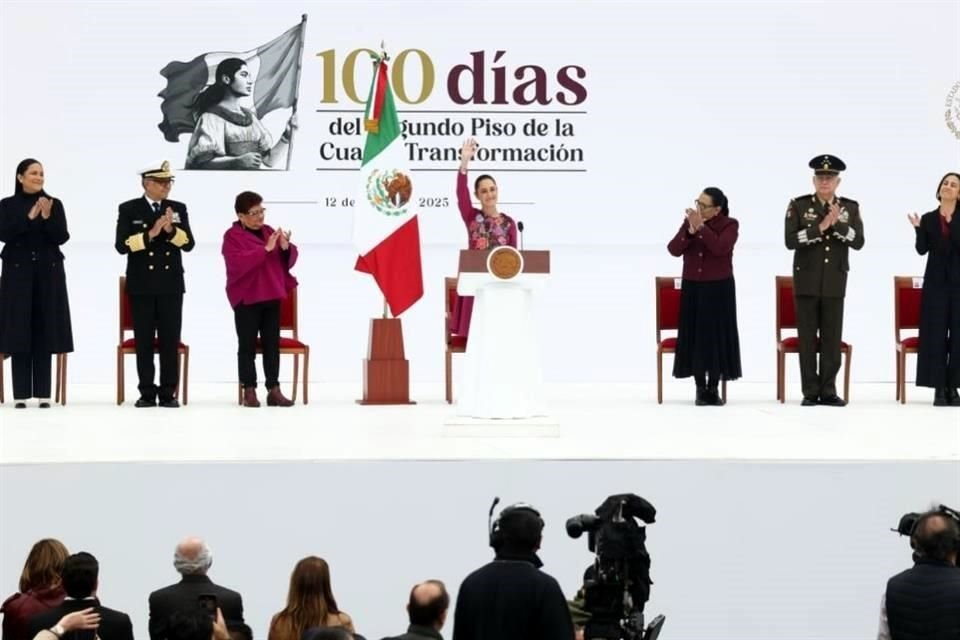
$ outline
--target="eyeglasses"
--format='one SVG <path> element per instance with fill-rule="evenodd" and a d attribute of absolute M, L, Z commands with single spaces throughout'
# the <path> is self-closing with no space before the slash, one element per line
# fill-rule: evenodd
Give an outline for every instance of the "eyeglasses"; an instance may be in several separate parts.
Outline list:
<path fill-rule="evenodd" d="M 695 206 L 699 209 L 706 209 L 713 208 L 715 205 L 707 203 L 704 203 L 698 200 L 695 200 Z"/>
<path fill-rule="evenodd" d="M 252 217 L 257 216 L 261 217 L 264 216 L 267 210 L 266 208 L 261 208 L 259 209 L 255 209 L 242 214 L 240 215 L 248 216 Z"/>
<path fill-rule="evenodd" d="M 164 179 L 160 179 L 150 178 L 151 181 L 158 184 L 166 186 L 170 186 L 174 182 L 174 178 Z"/>

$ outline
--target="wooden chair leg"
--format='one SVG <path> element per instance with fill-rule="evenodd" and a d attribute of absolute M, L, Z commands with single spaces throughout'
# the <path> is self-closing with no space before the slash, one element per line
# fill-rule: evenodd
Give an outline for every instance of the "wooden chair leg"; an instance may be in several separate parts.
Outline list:
<path fill-rule="evenodd" d="M 847 350 L 844 377 L 844 399 L 848 404 L 850 400 L 850 369 L 852 357 L 852 345 Z"/>
<path fill-rule="evenodd" d="M 901 373 L 900 362 L 899 349 L 895 350 L 896 361 L 896 365 L 895 369 L 896 373 L 895 386 L 895 393 L 896 401 L 900 401 L 900 379 Z"/>
<path fill-rule="evenodd" d="M 777 372 L 777 390 L 779 402 L 783 405 L 785 402 L 785 353 L 781 351 L 778 351 Z"/>
<path fill-rule="evenodd" d="M 727 382 L 724 378 L 721 383 L 721 397 L 724 403 L 725 404 L 726 404 L 727 398 Z"/>
<path fill-rule="evenodd" d="M 309 401 L 309 393 L 308 388 L 309 380 L 308 376 L 309 366 L 309 347 L 305 347 L 304 350 L 303 384 L 303 404 L 307 405 Z"/>
<path fill-rule="evenodd" d="M 905 351 L 899 351 L 897 354 L 897 378 L 896 382 L 897 390 L 896 397 L 900 404 L 905 404 Z"/>
<path fill-rule="evenodd" d="M 188 392 L 189 384 L 188 386 L 189 364 L 189 355 L 190 351 L 188 346 L 184 348 L 183 361 L 183 372 L 181 380 L 182 388 L 183 404 L 185 407 L 188 403 Z"/>
<path fill-rule="evenodd" d="M 452 404 L 452 353 L 448 348 L 445 353 L 445 399 L 448 404 Z"/>
<path fill-rule="evenodd" d="M 3 364 L 5 359 L 5 354 L 0 353 L 0 404 L 4 403 L 5 399 L 4 394 L 4 368 Z"/>
<path fill-rule="evenodd" d="M 658 348 L 657 359 L 657 398 L 658 404 L 662 404 L 663 400 L 663 389 L 662 366 L 662 361 L 663 355 Z"/>
<path fill-rule="evenodd" d="M 298 392 L 299 364 L 299 354 L 293 353 L 293 382 L 291 400 L 296 403 Z"/>
<path fill-rule="evenodd" d="M 124 355 L 120 346 L 117 346 L 117 406 L 122 405 L 124 401 L 124 363 L 123 359 Z"/>
<path fill-rule="evenodd" d="M 67 370 L 68 354 L 64 353 L 60 354 L 62 363 L 62 368 L 60 371 L 60 383 L 61 387 L 60 398 L 60 402 L 61 406 L 65 406 L 67 401 Z"/>

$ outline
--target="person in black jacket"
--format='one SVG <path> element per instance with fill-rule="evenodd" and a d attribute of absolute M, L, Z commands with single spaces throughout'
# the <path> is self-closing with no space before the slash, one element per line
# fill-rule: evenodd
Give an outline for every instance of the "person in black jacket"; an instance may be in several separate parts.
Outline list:
<path fill-rule="evenodd" d="M 174 178 L 167 161 L 160 168 L 145 171 L 141 174 L 144 196 L 120 204 L 116 230 L 115 248 L 121 254 L 127 255 L 126 293 L 129 297 L 133 318 L 140 397 L 135 404 L 138 408 L 156 406 L 158 392 L 160 406 L 174 408 L 179 406 L 176 394 L 179 378 L 177 355 L 181 330 L 183 297 L 185 290 L 181 252 L 193 250 L 195 243 L 189 224 L 186 205 L 168 198 Z M 160 378 L 159 389 L 154 385 L 154 336 L 159 346 Z"/>
<path fill-rule="evenodd" d="M 405 634 L 383 640 L 444 640 L 440 632 L 446 620 L 450 599 L 443 582 L 438 580 L 428 580 L 414 586 L 411 591 L 407 608 L 410 624 Z"/>
<path fill-rule="evenodd" d="M 528 505 L 520 504 L 504 508 L 491 530 L 490 542 L 496 553 L 495 560 L 472 572 L 460 585 L 454 615 L 453 640 L 573 640 L 574 630 L 567 602 L 557 581 L 539 570 L 542 564 L 535 552 L 540 548 L 544 523 L 537 511 Z"/>
<path fill-rule="evenodd" d="M 960 541 L 960 523 L 941 511 L 929 511 L 919 518 L 911 535 L 911 545 L 914 549 L 916 560 L 914 567 L 895 576 L 888 581 L 878 637 L 885 640 L 955 640 L 960 637 L 960 569 L 956 565 Z"/>
<path fill-rule="evenodd" d="M 51 392 L 51 354 L 73 352 L 73 343 L 71 321 L 61 246 L 70 240 L 62 202 L 44 191 L 44 169 L 37 160 L 28 157 L 17 165 L 14 195 L 0 201 L 0 242 L 5 243 L 0 256 L 2 267 L 0 277 L 0 354 L 12 354 L 13 389 L 16 408 L 26 408 L 26 399 L 37 397 L 41 408 L 49 408 Z"/>
<path fill-rule="evenodd" d="M 134 640 L 131 620 L 127 614 L 102 606 L 96 596 L 99 584 L 99 564 L 94 556 L 85 552 L 79 552 L 68 557 L 65 562 L 62 577 L 63 584 L 67 597 L 61 605 L 38 614 L 30 619 L 29 625 L 31 638 L 44 629 L 51 629 L 55 634 L 60 632 L 61 640 L 88 640 L 94 637 L 93 631 L 72 631 L 65 634 L 56 627 L 61 618 L 70 613 L 82 611 L 91 607 L 101 617 L 95 635 L 101 640 Z"/>
<path fill-rule="evenodd" d="M 194 536 L 183 540 L 177 545 L 174 556 L 174 566 L 183 577 L 180 582 L 155 591 L 149 595 L 149 632 L 151 640 L 168 640 L 168 627 L 174 613 L 192 614 L 201 609 L 200 596 L 215 595 L 217 605 L 228 628 L 244 623 L 242 598 L 239 593 L 216 584 L 206 575 L 212 563 L 212 553 L 204 541 Z"/>
<path fill-rule="evenodd" d="M 960 406 L 960 290 L 960 218 L 957 214 L 957 203 L 960 196 L 960 173 L 952 172 L 946 174 L 940 182 L 937 191 L 939 207 L 920 216 L 915 213 L 907 215 L 916 232 L 915 248 L 920 255 L 927 255 L 922 293 L 916 385 L 935 388 L 934 406 Z"/>

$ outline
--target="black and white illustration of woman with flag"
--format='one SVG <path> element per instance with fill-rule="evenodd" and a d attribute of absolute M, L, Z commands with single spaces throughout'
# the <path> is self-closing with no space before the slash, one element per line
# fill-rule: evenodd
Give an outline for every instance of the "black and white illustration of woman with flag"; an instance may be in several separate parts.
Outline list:
<path fill-rule="evenodd" d="M 297 124 L 296 114 L 303 40 L 306 21 L 305 14 L 301 23 L 267 44 L 245 53 L 209 53 L 201 55 L 188 63 L 170 62 L 160 73 L 167 78 L 167 86 L 160 94 L 164 119 L 159 127 L 168 141 L 177 142 L 181 133 L 191 133 L 184 168 L 203 170 L 257 170 L 262 168 L 289 169 L 293 137 Z M 270 111 L 291 107 L 291 114 L 278 141 L 260 120 Z"/>

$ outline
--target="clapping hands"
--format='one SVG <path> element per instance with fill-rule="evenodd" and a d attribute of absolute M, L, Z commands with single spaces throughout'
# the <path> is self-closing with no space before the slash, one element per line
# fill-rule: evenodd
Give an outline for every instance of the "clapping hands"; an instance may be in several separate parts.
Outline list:
<path fill-rule="evenodd" d="M 920 226 L 921 222 L 920 216 L 917 213 L 907 214 L 907 219 L 913 227 L 917 228 Z"/>
<path fill-rule="evenodd" d="M 697 233 L 704 224 L 704 221 L 702 216 L 698 210 L 691 208 L 687 208 L 685 211 L 685 218 L 688 225 L 688 231 L 691 235 Z"/>

